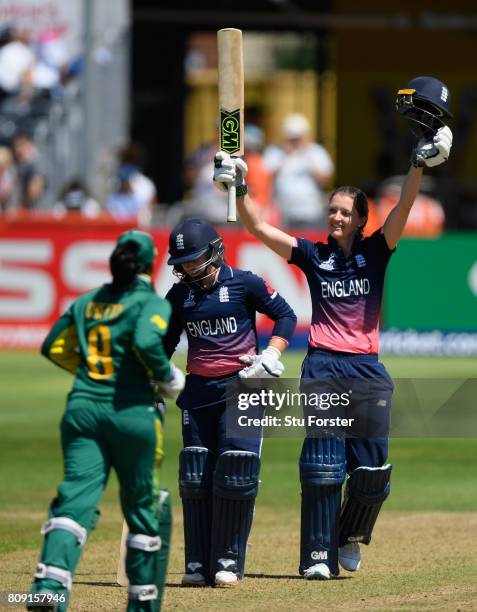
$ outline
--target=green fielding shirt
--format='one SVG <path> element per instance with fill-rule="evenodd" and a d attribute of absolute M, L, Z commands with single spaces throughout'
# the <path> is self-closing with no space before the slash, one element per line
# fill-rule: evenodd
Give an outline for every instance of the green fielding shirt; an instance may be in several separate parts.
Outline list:
<path fill-rule="evenodd" d="M 84 396 L 112 402 L 122 406 L 153 403 L 153 392 L 150 381 L 166 381 L 172 376 L 169 361 L 164 351 L 162 341 L 167 330 L 171 309 L 169 302 L 157 295 L 147 275 L 139 275 L 135 282 L 122 291 L 113 291 L 111 284 L 106 284 L 79 297 L 53 326 L 41 348 L 41 353 L 59 366 L 77 375 L 69 398 Z"/>

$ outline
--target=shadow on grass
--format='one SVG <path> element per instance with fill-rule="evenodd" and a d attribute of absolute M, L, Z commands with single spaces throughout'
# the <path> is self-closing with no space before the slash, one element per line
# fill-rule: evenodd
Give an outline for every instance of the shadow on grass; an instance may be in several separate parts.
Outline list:
<path fill-rule="evenodd" d="M 301 575 L 288 575 L 257 573 L 245 574 L 245 578 L 267 579 L 278 580 L 305 580 Z M 99 587 L 112 587 L 125 588 L 115 582 L 78 581 L 74 581 L 74 585 L 79 585 Z M 202 587 L 197 587 L 185 586 L 175 583 L 166 583 L 165 588 L 185 588 L 189 589 L 194 588 L 214 588 L 210 586 Z M 352 579 L 352 576 L 337 576 L 331 578 L 331 581 Z"/>
<path fill-rule="evenodd" d="M 248 573 L 244 576 L 247 578 L 268 579 L 281 579 L 302 580 L 306 580 L 302 576 L 298 575 L 280 575 L 260 573 Z M 334 581 L 337 580 L 342 580 L 351 579 L 351 576 L 337 576 L 330 579 Z"/>

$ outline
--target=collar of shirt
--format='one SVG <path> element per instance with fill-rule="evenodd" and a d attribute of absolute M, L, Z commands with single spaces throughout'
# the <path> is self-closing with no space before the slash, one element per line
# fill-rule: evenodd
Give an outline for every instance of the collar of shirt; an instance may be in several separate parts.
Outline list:
<path fill-rule="evenodd" d="M 152 284 L 152 280 L 151 276 L 145 273 L 141 273 L 137 275 L 137 279 L 145 283 L 146 284 L 150 285 Z"/>
<path fill-rule="evenodd" d="M 225 280 L 229 280 L 234 277 L 233 272 L 233 271 L 231 267 L 227 265 L 222 265 L 221 267 L 215 284 L 222 282 Z"/>
<path fill-rule="evenodd" d="M 338 244 L 336 240 L 330 235 L 328 235 L 328 244 L 331 250 L 337 253 L 340 258 L 345 258 L 342 248 Z M 362 239 L 360 235 L 356 232 L 353 242 L 349 257 L 353 254 L 356 249 L 360 244 Z"/>

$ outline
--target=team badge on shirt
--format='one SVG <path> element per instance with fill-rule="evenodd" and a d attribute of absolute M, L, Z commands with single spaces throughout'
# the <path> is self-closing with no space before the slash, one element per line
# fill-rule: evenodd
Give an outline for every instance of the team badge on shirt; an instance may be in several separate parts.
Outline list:
<path fill-rule="evenodd" d="M 219 301 L 222 302 L 229 302 L 229 298 L 228 287 L 226 286 L 222 286 L 219 291 Z"/>
<path fill-rule="evenodd" d="M 335 259 L 336 257 L 334 253 L 331 253 L 330 257 L 326 260 L 321 262 L 318 266 L 320 268 L 326 270 L 331 271 L 335 269 Z"/>
<path fill-rule="evenodd" d="M 356 262 L 358 267 L 361 268 L 366 266 L 366 261 L 363 255 L 359 254 L 355 255 L 355 260 Z"/>

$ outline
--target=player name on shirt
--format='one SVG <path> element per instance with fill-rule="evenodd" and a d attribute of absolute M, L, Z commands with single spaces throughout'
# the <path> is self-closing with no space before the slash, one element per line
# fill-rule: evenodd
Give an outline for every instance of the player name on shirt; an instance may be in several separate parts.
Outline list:
<path fill-rule="evenodd" d="M 212 319 L 208 319 L 197 321 L 187 321 L 187 328 L 191 336 L 195 337 L 210 336 L 235 333 L 238 329 L 236 318 L 232 316 L 231 317 Z"/>
<path fill-rule="evenodd" d="M 88 302 L 85 312 L 85 318 L 91 318 L 96 320 L 103 319 L 110 319 L 114 318 L 118 316 L 122 313 L 124 308 L 123 304 L 111 303 Z"/>
<path fill-rule="evenodd" d="M 344 297 L 366 295 L 370 293 L 370 284 L 369 279 L 365 278 L 357 279 L 339 280 L 331 282 L 321 281 L 321 293 L 323 298 Z"/>

